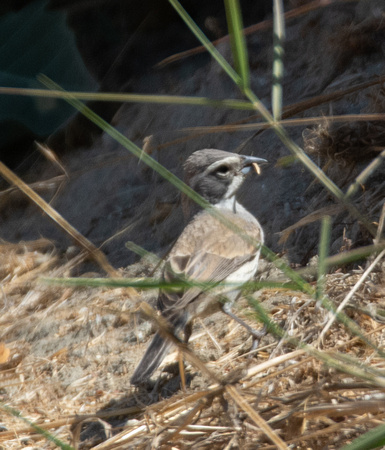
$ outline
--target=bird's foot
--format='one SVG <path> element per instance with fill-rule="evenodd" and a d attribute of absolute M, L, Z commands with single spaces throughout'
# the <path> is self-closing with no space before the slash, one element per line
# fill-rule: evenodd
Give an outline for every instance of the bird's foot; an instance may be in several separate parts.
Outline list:
<path fill-rule="evenodd" d="M 250 327 L 250 334 L 252 335 L 253 341 L 252 345 L 251 352 L 253 352 L 258 349 L 260 341 L 267 333 L 267 326 L 265 325 L 262 330 L 256 330 Z"/>

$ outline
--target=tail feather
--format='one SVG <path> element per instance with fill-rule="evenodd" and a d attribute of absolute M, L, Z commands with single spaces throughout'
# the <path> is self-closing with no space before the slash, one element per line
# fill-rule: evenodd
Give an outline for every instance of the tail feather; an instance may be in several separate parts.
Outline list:
<path fill-rule="evenodd" d="M 130 381 L 132 385 L 137 385 L 142 383 L 146 381 L 155 371 L 159 366 L 166 355 L 169 351 L 172 345 L 171 343 L 165 340 L 157 333 L 154 337 L 152 341 L 146 351 L 142 359 L 136 369 Z"/>
<path fill-rule="evenodd" d="M 138 385 L 148 380 L 158 367 L 166 356 L 173 344 L 169 341 L 162 338 L 159 333 L 156 333 L 134 373 L 130 381 L 132 385 Z M 174 333 L 178 333 L 180 331 L 185 329 L 187 320 L 187 314 L 183 312 L 182 316 L 179 312 L 167 319 L 173 324 Z"/>

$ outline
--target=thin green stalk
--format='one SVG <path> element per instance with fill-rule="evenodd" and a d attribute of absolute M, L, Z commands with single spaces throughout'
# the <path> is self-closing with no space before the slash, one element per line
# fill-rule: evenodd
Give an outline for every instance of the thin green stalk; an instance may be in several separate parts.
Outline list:
<path fill-rule="evenodd" d="M 232 52 L 234 62 L 236 70 L 240 78 L 240 82 L 239 86 L 242 90 L 248 88 L 250 85 L 250 78 L 248 57 L 246 41 L 243 31 L 243 27 L 241 11 L 239 3 L 239 0 L 225 0 L 225 7 Z"/>
<path fill-rule="evenodd" d="M 373 160 L 372 160 L 370 164 L 358 175 L 353 183 L 349 187 L 347 191 L 345 196 L 347 199 L 351 197 L 356 193 L 360 186 L 362 186 L 371 175 L 375 171 L 380 167 L 385 160 L 385 150 L 384 150 Z"/>
<path fill-rule="evenodd" d="M 239 85 L 243 84 L 241 78 L 237 73 L 225 59 L 217 50 L 215 47 L 195 23 L 187 12 L 180 3 L 176 0 L 168 0 L 174 8 L 200 42 L 204 45 L 207 50 L 211 55 L 219 64 L 222 68 L 234 82 L 235 84 Z"/>
<path fill-rule="evenodd" d="M 324 296 L 326 275 L 328 267 L 327 266 L 327 259 L 329 251 L 331 228 L 331 216 L 324 216 L 321 223 L 321 233 L 319 245 L 318 269 L 317 286 L 316 295 L 316 299 L 319 300 Z"/>
<path fill-rule="evenodd" d="M 142 258 L 144 257 L 151 261 L 153 264 L 157 264 L 161 262 L 161 260 L 158 256 L 153 253 L 146 250 L 142 247 L 138 245 L 131 241 L 129 241 L 125 243 L 126 248 L 140 256 Z"/>
<path fill-rule="evenodd" d="M 230 290 L 237 289 L 257 290 L 263 288 L 270 288 L 293 289 L 299 288 L 296 284 L 287 282 L 253 281 L 245 283 L 227 283 L 203 282 L 185 279 L 176 280 L 172 282 L 168 282 L 154 278 L 107 278 L 51 278 L 43 277 L 38 280 L 51 286 L 56 284 L 81 288 L 82 287 L 98 287 L 121 288 L 133 287 L 137 289 L 161 289 L 167 291 L 178 290 L 198 287 L 205 291 L 212 289 L 216 287 L 227 288 Z"/>
<path fill-rule="evenodd" d="M 20 412 L 15 409 L 4 404 L 0 403 L 0 408 L 17 418 L 28 424 L 32 428 L 39 434 L 43 436 L 48 440 L 54 443 L 55 445 L 63 450 L 76 450 L 71 446 L 64 443 L 60 440 L 44 429 L 40 427 L 25 417 Z"/>
<path fill-rule="evenodd" d="M 164 104 L 199 106 L 218 108 L 249 110 L 256 110 L 250 102 L 244 100 L 226 99 L 220 100 L 203 97 L 174 96 L 164 95 L 135 94 L 121 93 L 82 92 L 67 91 L 65 94 L 60 90 L 33 89 L 23 88 L 18 88 L 0 87 L 0 94 L 9 95 L 29 96 L 40 97 L 65 99 L 69 95 L 77 99 L 85 101 L 97 101 L 141 103 Z"/>
<path fill-rule="evenodd" d="M 284 72 L 283 58 L 284 54 L 284 50 L 283 45 L 285 38 L 284 10 L 282 0 L 273 0 L 273 20 L 274 22 L 273 27 L 274 31 L 273 40 L 274 53 L 273 68 L 272 97 L 272 105 L 273 117 L 276 122 L 282 119 L 282 83 Z"/>

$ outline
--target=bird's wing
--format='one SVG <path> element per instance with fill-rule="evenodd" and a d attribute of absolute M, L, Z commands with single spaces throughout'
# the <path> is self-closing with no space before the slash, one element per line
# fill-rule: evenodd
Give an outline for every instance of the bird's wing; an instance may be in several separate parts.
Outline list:
<path fill-rule="evenodd" d="M 186 278 L 193 281 L 211 282 L 218 283 L 224 280 L 247 262 L 254 260 L 259 252 L 259 248 L 244 239 L 213 217 L 209 213 L 203 212 L 196 217 L 186 228 L 175 244 L 166 263 L 163 276 L 165 280 L 170 282 Z M 158 298 L 158 308 L 162 311 L 172 308 L 185 308 L 205 289 L 198 286 L 185 289 L 184 291 L 164 292 Z M 245 221 L 234 214 L 229 214 L 229 218 L 246 233 L 258 241 L 262 241 L 262 232 L 258 222 Z"/>

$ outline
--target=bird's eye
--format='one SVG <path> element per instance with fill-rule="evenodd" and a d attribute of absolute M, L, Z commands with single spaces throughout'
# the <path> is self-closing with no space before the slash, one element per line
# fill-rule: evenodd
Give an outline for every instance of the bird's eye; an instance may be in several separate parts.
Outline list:
<path fill-rule="evenodd" d="M 224 176 L 228 174 L 230 170 L 228 166 L 224 165 L 221 166 L 220 166 L 216 169 L 215 173 L 220 176 Z"/>

